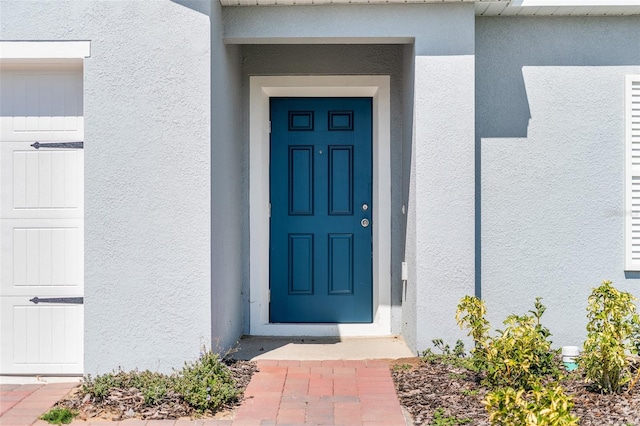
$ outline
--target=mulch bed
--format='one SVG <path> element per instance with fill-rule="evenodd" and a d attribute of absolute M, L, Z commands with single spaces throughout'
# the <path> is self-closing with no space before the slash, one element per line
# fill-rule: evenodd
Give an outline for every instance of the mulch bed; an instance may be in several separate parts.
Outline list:
<path fill-rule="evenodd" d="M 416 425 L 432 425 L 434 412 L 439 408 L 443 408 L 446 417 L 453 416 L 460 420 L 471 419 L 466 425 L 489 425 L 488 415 L 482 403 L 488 390 L 479 383 L 481 379 L 476 373 L 463 368 L 445 364 L 439 361 L 425 362 L 418 358 L 399 360 L 392 367 L 392 375 L 400 401 L 411 415 Z M 615 395 L 604 395 L 591 391 L 578 374 L 574 374 L 570 377 L 565 379 L 561 383 L 566 392 L 573 397 L 574 407 L 572 412 L 579 417 L 581 426 L 603 426 L 608 425 L 625 426 L 629 425 L 640 426 L 640 388 L 635 387 L 630 395 L 626 392 Z"/>
<path fill-rule="evenodd" d="M 157 405 L 147 407 L 144 403 L 144 397 L 139 390 L 133 388 L 129 389 L 119 389 L 110 393 L 109 397 L 102 401 L 92 401 L 89 395 L 82 395 L 78 390 L 55 406 L 64 407 L 74 410 L 79 413 L 76 418 L 82 420 L 109 420 L 116 421 L 134 418 L 149 420 L 176 419 L 188 417 L 208 418 L 226 418 L 234 408 L 241 404 L 243 397 L 242 393 L 233 405 L 225 406 L 220 412 L 203 415 L 196 412 L 176 392 L 171 392 Z M 256 362 L 235 360 L 224 360 L 234 377 L 237 386 L 240 391 L 244 392 L 253 374 L 257 369 Z"/>

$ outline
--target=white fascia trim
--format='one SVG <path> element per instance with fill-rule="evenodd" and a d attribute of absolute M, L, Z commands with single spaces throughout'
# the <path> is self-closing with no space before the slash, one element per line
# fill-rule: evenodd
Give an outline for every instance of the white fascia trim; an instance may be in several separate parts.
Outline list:
<path fill-rule="evenodd" d="M 307 5 L 344 4 L 392 4 L 415 3 L 437 4 L 450 3 L 472 3 L 480 1 L 483 2 L 506 2 L 510 0 L 297 0 L 293 2 L 290 0 L 257 0 L 250 2 L 243 0 L 220 0 L 221 6 L 271 6 L 275 5 L 288 6 L 303 6 Z"/>
<path fill-rule="evenodd" d="M 0 60 L 7 60 L 41 59 L 45 60 L 52 59 L 83 59 L 90 56 L 90 41 L 0 41 Z"/>
<path fill-rule="evenodd" d="M 250 335 L 290 336 L 382 336 L 391 334 L 391 276 L 390 265 L 391 219 L 390 126 L 390 76 L 252 76 L 250 80 L 250 306 Z M 269 324 L 269 114 L 269 97 L 373 97 L 373 222 L 373 296 L 374 322 L 369 324 Z"/>
<path fill-rule="evenodd" d="M 629 6 L 640 6 L 640 0 L 512 0 L 509 6 L 516 7 L 606 7 Z"/>

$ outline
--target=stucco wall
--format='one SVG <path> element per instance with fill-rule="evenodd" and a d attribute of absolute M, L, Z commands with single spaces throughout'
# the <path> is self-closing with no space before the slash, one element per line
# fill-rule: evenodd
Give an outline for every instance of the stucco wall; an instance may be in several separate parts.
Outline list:
<path fill-rule="evenodd" d="M 474 8 L 463 5 L 442 17 L 436 29 L 428 25 L 416 34 L 414 72 L 414 171 L 411 184 L 415 186 L 415 198 L 409 200 L 410 215 L 415 215 L 415 265 L 409 265 L 415 275 L 415 281 L 409 281 L 408 285 L 416 286 L 415 302 L 409 298 L 409 305 L 416 303 L 416 320 L 415 328 L 416 339 L 414 349 L 421 350 L 432 346 L 432 340 L 438 338 L 453 342 L 466 336 L 455 326 L 454 316 L 457 302 L 463 295 L 473 293 L 475 262 L 474 237 L 475 218 L 474 191 L 475 126 L 474 117 L 475 82 L 474 31 Z M 445 35 L 447 40 L 438 40 L 432 34 L 433 29 Z"/>
<path fill-rule="evenodd" d="M 408 283 L 416 283 L 416 210 L 413 202 L 408 202 L 415 199 L 416 192 L 415 173 L 415 152 L 413 148 L 414 138 L 414 82 L 415 54 L 413 45 L 404 45 L 403 50 L 403 144 L 402 161 L 403 165 L 402 182 L 403 195 L 402 199 L 405 217 L 403 233 L 404 238 L 403 259 L 407 264 L 408 279 L 402 282 L 401 294 L 402 306 L 402 324 L 401 331 L 404 339 L 412 349 L 416 349 L 417 317 L 415 302 L 417 294 L 417 286 Z"/>
<path fill-rule="evenodd" d="M 245 176 L 243 166 L 248 158 L 248 151 L 242 142 L 241 67 L 240 47 L 223 43 L 222 36 L 223 32 L 221 7 L 218 1 L 212 1 L 211 30 L 211 120 L 212 124 L 211 161 L 211 191 L 212 195 L 211 210 L 211 226 L 212 256 L 211 265 L 212 277 L 211 310 L 213 343 L 221 350 L 225 350 L 234 345 L 243 332 L 243 316 L 242 293 L 243 267 L 248 256 L 248 212 L 244 191 L 248 180 Z"/>
<path fill-rule="evenodd" d="M 242 68 L 245 129 L 244 141 L 248 145 L 248 136 L 249 75 L 274 75 L 299 74 L 329 75 L 336 74 L 391 75 L 391 150 L 389 154 L 391 163 L 392 206 L 392 234 L 392 331 L 399 334 L 401 328 L 400 299 L 401 295 L 400 270 L 403 246 L 403 226 L 404 221 L 401 209 L 402 199 L 402 128 L 403 124 L 402 101 L 402 69 L 403 47 L 398 45 L 294 45 L 242 45 L 243 68 Z M 245 284 L 245 333 L 248 333 L 249 320 L 248 275 Z M 245 166 L 245 172 L 248 173 L 248 162 Z"/>
<path fill-rule="evenodd" d="M 617 287 L 640 296 L 638 276 L 624 276 L 624 75 L 640 72 L 640 17 L 585 17 L 581 18 L 480 18 L 476 20 L 476 97 L 480 205 L 479 218 L 480 292 L 487 304 L 493 326 L 498 328 L 508 313 L 523 313 L 532 308 L 535 296 L 541 296 L 548 309 L 543 319 L 552 332 L 555 345 L 580 345 L 585 335 L 587 295 L 604 279 L 612 280 Z"/>
<path fill-rule="evenodd" d="M 199 346 L 211 341 L 210 142 L 210 43 L 209 1 L 190 2 L 191 8 L 169 1 L 141 2 L 80 1 L 3 1 L 0 5 L 0 33 L 3 40 L 90 40 L 92 56 L 84 61 L 85 155 L 85 373 L 97 374 L 121 367 L 167 371 L 198 355 Z"/>
<path fill-rule="evenodd" d="M 463 295 L 474 291 L 474 12 L 473 5 L 414 5 L 331 6 L 255 8 L 224 8 L 224 32 L 227 42 L 254 45 L 243 47 L 243 70 L 245 85 L 249 74 L 312 74 L 390 73 L 387 63 L 396 66 L 392 76 L 392 181 L 392 292 L 394 309 L 393 332 L 402 331 L 411 347 L 422 349 L 430 345 L 431 339 L 439 337 L 452 340 L 462 336 L 453 323 L 456 302 Z M 400 263 L 404 257 L 410 260 L 408 289 L 405 300 L 401 300 Z M 372 44 L 410 44 L 386 58 L 379 54 L 389 48 Z M 306 46 L 269 46 L 280 43 Z M 401 214 L 404 203 L 408 221 Z M 326 46 L 327 43 L 350 46 Z"/>

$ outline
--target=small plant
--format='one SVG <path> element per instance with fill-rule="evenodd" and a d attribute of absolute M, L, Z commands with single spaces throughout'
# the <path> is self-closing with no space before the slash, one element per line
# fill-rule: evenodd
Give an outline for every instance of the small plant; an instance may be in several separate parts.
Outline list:
<path fill-rule="evenodd" d="M 485 368 L 486 352 L 489 338 L 490 322 L 485 318 L 486 312 L 486 307 L 483 301 L 476 297 L 466 296 L 462 298 L 457 307 L 456 316 L 456 321 L 461 329 L 468 328 L 469 332 L 468 335 L 471 336 L 474 342 L 474 348 L 471 352 L 474 364 L 479 369 Z"/>
<path fill-rule="evenodd" d="M 106 399 L 110 394 L 112 390 L 136 388 L 144 396 L 144 404 L 148 406 L 154 405 L 162 401 L 174 384 L 175 377 L 153 372 L 147 371 L 140 372 L 136 370 L 129 372 L 119 370 L 115 372 L 97 376 L 93 378 L 89 375 L 85 377 L 82 386 L 82 392 L 100 400 Z"/>
<path fill-rule="evenodd" d="M 540 386 L 535 386 L 528 392 L 523 389 L 517 390 L 510 387 L 502 388 L 488 393 L 483 403 L 489 413 L 489 418 L 492 425 L 509 426 L 571 426 L 578 425 L 579 418 L 570 413 L 573 404 L 570 396 L 566 395 L 560 386 L 547 388 Z"/>
<path fill-rule="evenodd" d="M 442 353 L 438 354 L 434 353 L 432 349 L 428 348 L 421 353 L 421 357 L 424 362 L 432 363 L 439 362 L 451 365 L 457 367 L 466 368 L 475 371 L 475 367 L 470 359 L 466 357 L 464 344 L 461 340 L 457 340 L 453 350 L 451 350 L 450 346 L 441 339 L 433 339 L 431 343 Z"/>
<path fill-rule="evenodd" d="M 143 406 L 157 406 L 167 403 L 171 404 L 178 398 L 187 403 L 194 410 L 200 413 L 216 411 L 225 405 L 236 400 L 240 392 L 237 388 L 231 371 L 224 363 L 218 354 L 205 349 L 195 362 L 186 363 L 182 369 L 169 375 L 148 371 L 141 371 L 135 370 L 126 372 L 121 369 L 110 373 L 93 377 L 88 375 L 84 378 L 80 392 L 84 398 L 85 394 L 93 402 L 108 404 L 112 399 L 112 395 L 115 391 L 120 398 L 124 392 L 138 400 L 142 397 Z"/>
<path fill-rule="evenodd" d="M 46 421 L 51 424 L 61 425 L 62 424 L 70 424 L 77 413 L 73 411 L 66 408 L 53 408 L 46 413 L 41 416 L 40 419 Z"/>
<path fill-rule="evenodd" d="M 551 350 L 551 342 L 547 339 L 550 335 L 549 330 L 541 325 L 540 320 L 546 308 L 540 303 L 540 298 L 536 298 L 535 305 L 535 310 L 529 311 L 532 315 L 511 315 L 503 322 L 506 326 L 504 331 L 498 330 L 499 336 L 491 340 L 486 353 L 487 381 L 491 386 L 507 386 L 529 390 L 544 377 L 560 378 L 560 371 L 554 359 L 555 352 Z"/>
<path fill-rule="evenodd" d="M 435 426 L 454 426 L 467 424 L 472 422 L 472 420 L 468 418 L 460 419 L 454 416 L 445 416 L 445 412 L 444 408 L 440 407 L 435 410 L 433 415 L 433 419 L 430 425 Z"/>
<path fill-rule="evenodd" d="M 474 396 L 479 394 L 479 390 L 477 389 L 464 389 L 460 392 L 465 396 Z"/>
<path fill-rule="evenodd" d="M 464 380 L 467 378 L 467 374 L 463 373 L 449 373 L 448 376 L 450 379 L 457 380 Z"/>
<path fill-rule="evenodd" d="M 112 389 L 116 389 L 122 385 L 122 381 L 120 375 L 124 373 L 121 369 L 118 372 L 99 375 L 94 378 L 90 375 L 85 376 L 82 383 L 81 390 L 84 394 L 88 394 L 97 399 L 100 400 L 104 399 L 109 396 Z"/>
<path fill-rule="evenodd" d="M 236 387 L 232 374 L 220 358 L 218 354 L 210 351 L 204 351 L 201 355 L 199 359 L 191 363 L 186 363 L 177 378 L 176 385 L 176 389 L 190 405 L 200 412 L 204 412 L 208 410 L 215 411 L 221 407 L 235 400 L 239 393 Z"/>
<path fill-rule="evenodd" d="M 499 336 L 493 337 L 488 335 L 489 322 L 485 319 L 486 309 L 482 301 L 474 297 L 467 296 L 460 301 L 456 317 L 459 325 L 470 329 L 469 333 L 474 339 L 475 347 L 472 353 L 475 366 L 482 370 L 486 371 L 485 383 L 493 387 L 509 387 L 529 389 L 547 376 L 558 378 L 560 371 L 554 359 L 555 352 L 551 351 L 551 343 L 548 339 L 550 333 L 548 329 L 542 326 L 540 320 L 546 309 L 538 297 L 534 304 L 535 309 L 529 311 L 530 315 L 510 315 L 504 322 L 505 330 L 497 330 Z"/>
<path fill-rule="evenodd" d="M 410 364 L 404 363 L 402 364 L 396 364 L 393 366 L 393 370 L 396 371 L 404 371 L 409 370 L 412 368 Z"/>
<path fill-rule="evenodd" d="M 611 281 L 603 281 L 602 285 L 594 289 L 588 299 L 588 311 L 587 337 L 582 355 L 579 359 L 579 365 L 584 371 L 587 380 L 592 382 L 595 387 L 605 393 L 616 393 L 621 391 L 622 387 L 632 379 L 632 375 L 627 358 L 627 353 L 638 353 L 640 344 L 634 336 L 638 329 L 640 322 L 634 302 L 636 298 L 629 293 L 619 291 L 613 287 Z"/>

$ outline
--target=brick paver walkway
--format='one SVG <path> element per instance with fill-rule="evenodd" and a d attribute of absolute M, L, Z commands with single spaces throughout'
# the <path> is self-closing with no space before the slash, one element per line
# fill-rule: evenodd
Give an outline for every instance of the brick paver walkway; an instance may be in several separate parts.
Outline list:
<path fill-rule="evenodd" d="M 387 362 L 381 361 L 258 361 L 260 372 L 255 374 L 245 392 L 245 401 L 237 411 L 233 425 L 300 425 L 304 424 L 325 425 L 343 425 L 350 426 L 371 425 L 404 426 L 405 420 L 395 390 Z"/>
<path fill-rule="evenodd" d="M 62 398 L 72 389 L 77 386 L 77 383 L 53 383 L 49 384 L 30 384 L 26 385 L 0 384 L 0 425 L 5 426 L 17 426 L 30 425 L 37 421 L 38 417 L 52 407 L 56 402 Z"/>
<path fill-rule="evenodd" d="M 405 420 L 395 390 L 387 361 L 346 361 L 258 361 L 259 372 L 255 373 L 245 392 L 245 400 L 237 410 L 233 420 L 178 420 L 154 421 L 128 420 L 117 423 L 125 426 L 213 426 L 217 425 L 250 426 L 283 425 L 405 426 Z M 49 426 L 46 422 L 36 420 L 72 388 L 75 384 L 49 384 L 44 385 L 2 385 L 0 396 L 0 426 L 28 425 Z M 108 425 L 113 423 L 101 421 L 74 421 L 72 425 Z"/>

